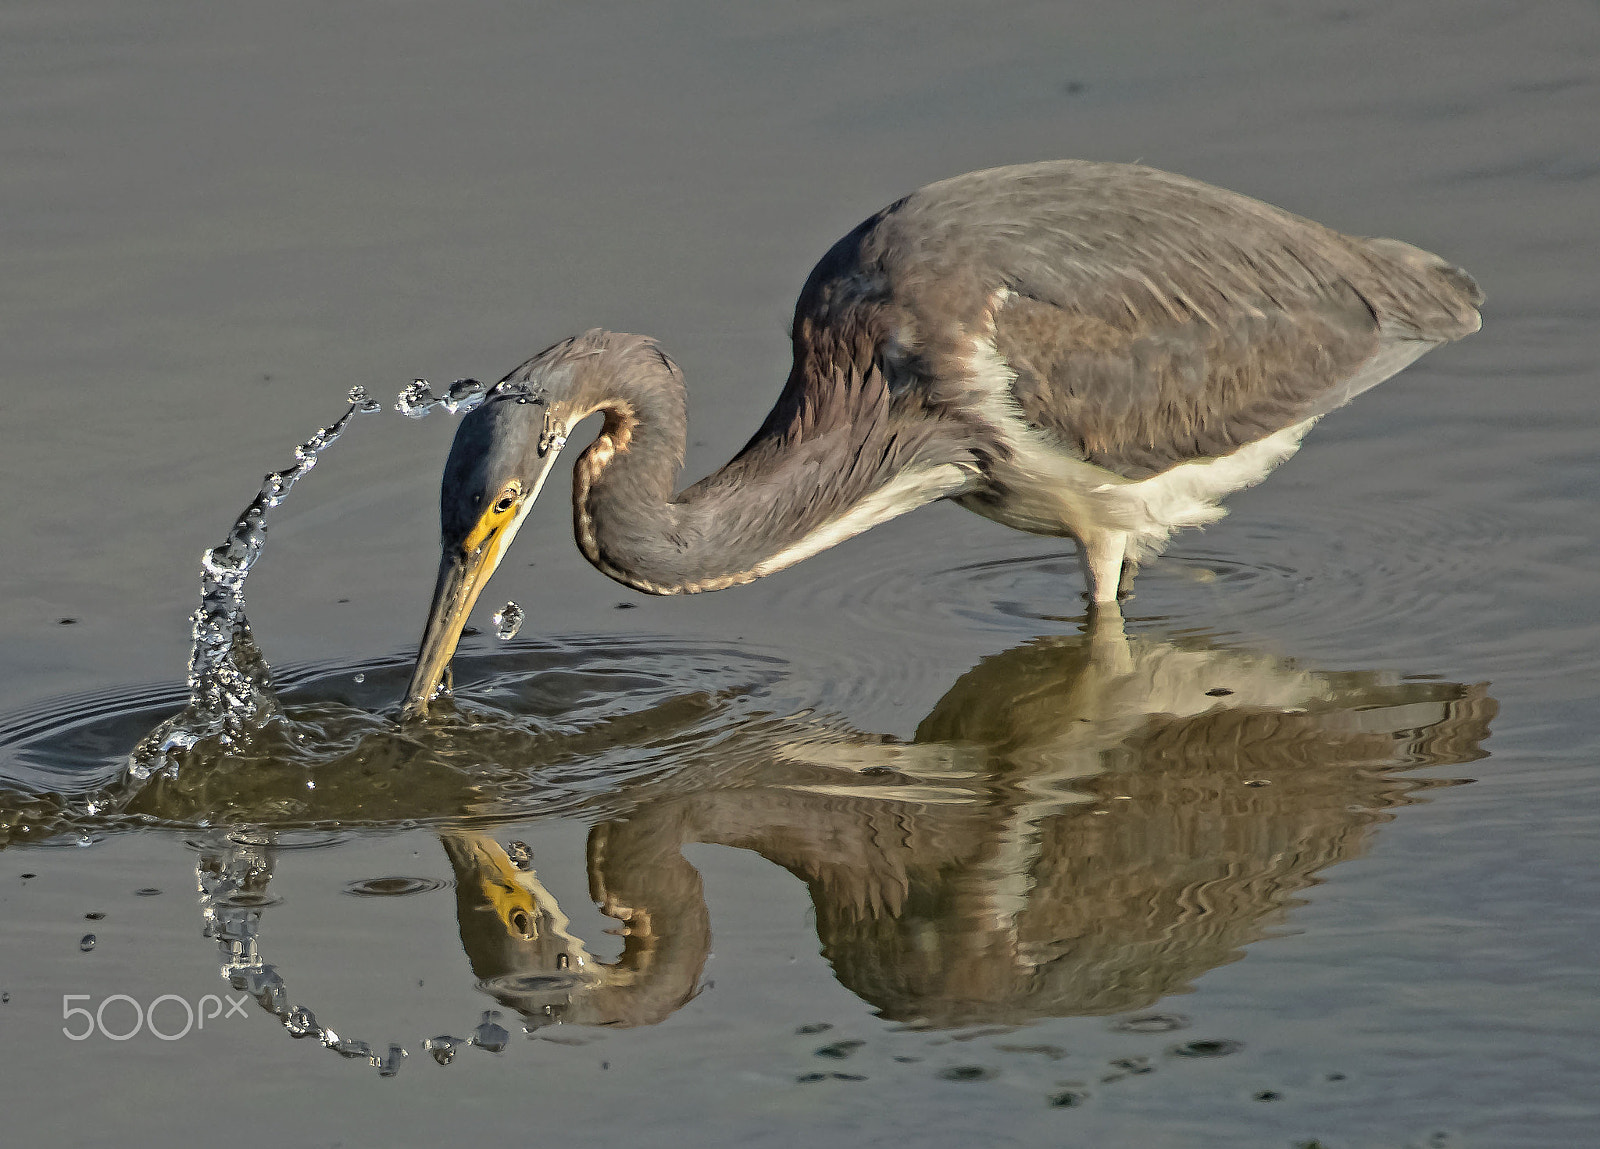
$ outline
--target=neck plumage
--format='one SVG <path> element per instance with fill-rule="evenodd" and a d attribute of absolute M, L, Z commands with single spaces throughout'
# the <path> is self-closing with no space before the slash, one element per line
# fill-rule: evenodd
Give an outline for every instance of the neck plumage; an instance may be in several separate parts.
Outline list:
<path fill-rule="evenodd" d="M 800 561 L 882 521 L 955 491 L 968 476 L 935 428 L 910 422 L 892 408 L 889 392 L 878 372 L 847 369 L 824 385 L 830 417 L 819 418 L 816 404 L 807 400 L 819 390 L 796 370 L 772 414 L 746 447 L 719 471 L 674 495 L 686 443 L 686 391 L 680 370 L 662 354 L 615 363 L 600 355 L 591 368 L 596 399 L 589 409 L 605 414 L 602 430 L 574 468 L 574 526 L 579 549 L 601 572 L 639 591 L 665 595 L 703 592 L 746 583 Z"/>

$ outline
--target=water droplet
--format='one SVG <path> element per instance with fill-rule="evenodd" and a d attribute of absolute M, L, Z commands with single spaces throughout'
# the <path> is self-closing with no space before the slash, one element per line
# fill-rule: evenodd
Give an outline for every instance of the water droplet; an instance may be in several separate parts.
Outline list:
<path fill-rule="evenodd" d="M 343 891 L 358 897 L 390 897 L 411 895 L 440 889 L 446 885 L 445 881 L 429 878 L 392 876 L 347 883 Z"/>
<path fill-rule="evenodd" d="M 355 386 L 348 391 L 348 398 L 351 404 L 359 411 L 363 413 L 375 413 L 381 410 L 381 404 L 372 398 L 363 386 Z"/>
<path fill-rule="evenodd" d="M 337 1034 L 330 1030 L 324 1035 L 324 1044 L 344 1058 L 361 1058 L 367 1060 L 371 1063 L 373 1059 L 373 1052 L 369 1044 L 364 1041 L 340 1038 Z"/>
<path fill-rule="evenodd" d="M 453 414 L 470 410 L 481 402 L 488 389 L 485 385 L 474 379 L 455 380 L 450 386 L 442 403 L 446 410 Z"/>
<path fill-rule="evenodd" d="M 465 1039 L 444 1035 L 428 1039 L 425 1043 L 425 1048 L 432 1056 L 436 1063 L 442 1066 L 450 1064 L 454 1058 L 458 1047 L 466 1043 Z"/>
<path fill-rule="evenodd" d="M 353 675 L 353 680 L 357 685 L 365 682 L 366 677 L 364 673 L 357 673 Z"/>
<path fill-rule="evenodd" d="M 396 1075 L 402 1061 L 408 1056 L 405 1049 L 398 1045 L 391 1044 L 388 1048 L 386 1055 L 382 1057 L 372 1055 L 369 1062 L 377 1068 L 380 1077 L 391 1077 Z"/>
<path fill-rule="evenodd" d="M 524 623 L 525 614 L 521 607 L 513 601 L 508 601 L 492 618 L 497 638 L 503 641 L 508 641 L 516 635 Z"/>
<path fill-rule="evenodd" d="M 12 998 L 9 992 L 0 992 L 0 1004 L 8 1004 Z"/>
<path fill-rule="evenodd" d="M 501 1015 L 499 1011 L 485 1011 L 479 1024 L 475 1029 L 470 1043 L 491 1052 L 498 1053 L 505 1049 L 510 1039 L 510 1032 L 497 1022 Z"/>
<path fill-rule="evenodd" d="M 422 418 L 430 414 L 434 403 L 427 380 L 423 379 L 416 379 L 398 394 L 395 409 L 409 418 Z"/>
<path fill-rule="evenodd" d="M 80 941 L 79 948 L 81 952 L 87 952 L 91 951 L 95 948 L 97 941 L 96 935 L 91 933 L 83 936 Z"/>
<path fill-rule="evenodd" d="M 990 1080 L 996 1076 L 996 1072 L 990 1068 L 974 1065 L 962 1065 L 949 1067 L 939 1072 L 938 1076 L 943 1080 L 959 1082 L 976 1082 Z"/>
<path fill-rule="evenodd" d="M 141 897 L 161 896 L 162 890 L 155 887 L 143 887 L 135 890 L 134 895 Z"/>
<path fill-rule="evenodd" d="M 87 920 L 96 921 L 104 919 L 105 915 L 104 912 L 96 911 L 86 912 L 85 917 Z"/>
<path fill-rule="evenodd" d="M 531 870 L 533 863 L 533 853 L 531 849 L 526 843 L 516 839 L 507 845 L 507 856 L 516 868 L 523 871 Z"/>
<path fill-rule="evenodd" d="M 283 1020 L 284 1028 L 296 1039 L 314 1036 L 320 1040 L 324 1032 L 317 1023 L 314 1013 L 303 1006 L 294 1006 Z"/>
<path fill-rule="evenodd" d="M 1228 688 L 1219 687 L 1205 691 L 1205 694 L 1210 697 L 1224 697 L 1234 695 L 1234 691 Z"/>

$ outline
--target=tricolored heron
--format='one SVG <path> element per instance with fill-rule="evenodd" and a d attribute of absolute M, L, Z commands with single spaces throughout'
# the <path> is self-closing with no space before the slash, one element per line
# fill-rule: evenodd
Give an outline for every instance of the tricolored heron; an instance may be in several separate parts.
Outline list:
<path fill-rule="evenodd" d="M 1223 496 L 1259 481 L 1290 456 L 1315 421 L 1439 345 L 1478 330 L 1481 293 L 1470 276 L 1430 253 L 1396 240 L 1349 237 L 1239 194 L 1142 166 L 1064 160 L 987 170 L 932 184 L 881 210 L 835 244 L 808 276 L 792 325 L 793 367 L 774 408 L 746 446 L 716 473 L 676 492 L 686 437 L 686 392 L 681 371 L 652 338 L 595 330 L 549 347 L 516 369 L 460 424 L 444 473 L 441 501 L 443 559 L 405 710 L 420 713 L 443 678 L 469 611 L 524 520 L 574 426 L 600 411 L 604 426 L 574 466 L 574 524 L 579 549 L 602 573 L 645 593 L 668 595 L 723 589 L 778 571 L 891 518 L 943 497 L 1019 530 L 1076 540 L 1093 604 L 1112 603 L 1175 530 L 1216 521 Z"/>

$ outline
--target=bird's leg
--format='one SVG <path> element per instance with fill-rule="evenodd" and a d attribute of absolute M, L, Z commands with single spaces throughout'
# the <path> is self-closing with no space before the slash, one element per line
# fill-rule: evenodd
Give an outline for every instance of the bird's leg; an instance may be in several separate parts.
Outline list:
<path fill-rule="evenodd" d="M 1124 619 L 1117 601 L 1092 604 L 1088 615 L 1085 632 L 1096 673 L 1092 676 L 1093 681 L 1103 683 L 1132 671 L 1132 657 L 1126 636 Z"/>
<path fill-rule="evenodd" d="M 1123 558 L 1117 593 L 1118 600 L 1129 600 L 1133 598 L 1133 584 L 1139 568 L 1138 562 L 1130 558 Z"/>
<path fill-rule="evenodd" d="M 1085 532 L 1077 543 L 1087 582 L 1087 596 L 1092 604 L 1116 603 L 1122 574 L 1127 534 L 1121 531 Z"/>

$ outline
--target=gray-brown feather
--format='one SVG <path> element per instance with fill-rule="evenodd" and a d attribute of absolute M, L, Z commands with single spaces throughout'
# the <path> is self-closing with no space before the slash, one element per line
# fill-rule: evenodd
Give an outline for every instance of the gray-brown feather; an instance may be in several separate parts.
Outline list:
<path fill-rule="evenodd" d="M 736 549 L 738 569 L 749 569 L 772 553 L 774 540 L 797 540 L 820 528 L 906 472 L 945 464 L 972 465 L 975 453 L 958 426 L 933 416 L 918 391 L 896 388 L 877 353 L 887 330 L 870 308 L 855 311 L 842 323 L 797 333 L 795 363 L 788 385 L 762 427 L 731 462 L 678 495 L 677 503 L 692 509 L 700 543 Z"/>
<path fill-rule="evenodd" d="M 1426 252 L 1395 240 L 1351 238 L 1249 198 L 1178 176 L 1138 166 L 1062 161 L 972 173 L 926 187 L 869 219 L 833 248 L 812 273 L 795 314 L 795 374 L 761 434 L 791 434 L 811 410 L 826 410 L 826 371 L 816 368 L 841 350 L 818 334 L 854 326 L 872 332 L 872 355 L 891 387 L 916 382 L 923 410 L 961 420 L 972 402 L 963 368 L 972 335 L 988 333 L 1017 377 L 1014 393 L 1024 416 L 1078 456 L 1130 479 L 1143 478 L 1186 460 L 1222 455 L 1353 397 L 1344 385 L 1394 341 L 1445 342 L 1477 330 L 1481 294 L 1469 276 Z"/>

